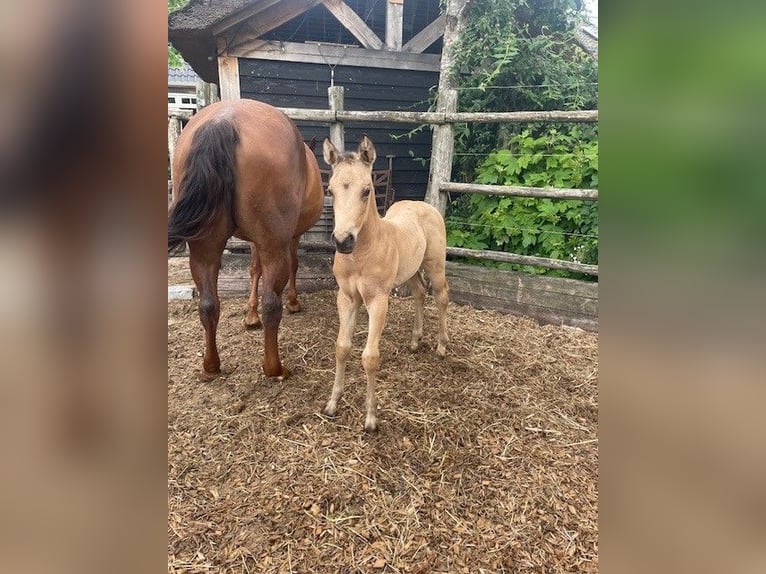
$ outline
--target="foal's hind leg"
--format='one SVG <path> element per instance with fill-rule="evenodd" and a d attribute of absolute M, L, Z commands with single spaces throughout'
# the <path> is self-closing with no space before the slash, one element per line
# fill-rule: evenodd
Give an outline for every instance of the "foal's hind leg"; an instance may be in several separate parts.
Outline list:
<path fill-rule="evenodd" d="M 260 257 L 255 244 L 251 243 L 251 255 L 250 266 L 251 288 L 246 310 L 246 314 L 243 323 L 247 329 L 257 329 L 261 328 L 262 324 L 257 310 L 258 306 L 258 286 L 261 276 L 261 266 Z"/>
<path fill-rule="evenodd" d="M 419 270 L 407 283 L 411 290 L 414 298 L 415 315 L 410 348 L 413 351 L 417 350 L 423 333 L 423 321 L 424 309 L 425 287 Z"/>
<path fill-rule="evenodd" d="M 442 358 L 446 356 L 446 345 L 449 340 L 447 329 L 446 319 L 449 296 L 449 292 L 446 279 L 445 262 L 443 258 L 432 260 L 426 260 L 423 265 L 431 282 L 434 298 L 437 306 L 439 325 L 437 353 Z"/>
<path fill-rule="evenodd" d="M 301 306 L 297 298 L 296 277 L 298 266 L 298 253 L 299 237 L 297 237 L 292 239 L 290 250 L 290 270 L 289 279 L 286 308 L 289 313 L 296 313 L 301 310 Z"/>
<path fill-rule="evenodd" d="M 226 240 L 214 242 L 210 241 L 189 241 L 191 273 L 200 296 L 199 305 L 199 316 L 205 332 L 205 350 L 203 360 L 203 376 L 210 377 L 220 373 L 220 360 L 216 343 L 216 334 L 220 313 L 220 302 L 217 292 L 217 283 L 221 262 L 221 256 Z"/>

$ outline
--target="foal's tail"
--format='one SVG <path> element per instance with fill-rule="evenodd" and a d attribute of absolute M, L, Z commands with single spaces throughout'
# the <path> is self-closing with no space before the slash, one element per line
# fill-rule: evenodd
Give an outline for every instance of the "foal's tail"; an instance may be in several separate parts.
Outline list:
<path fill-rule="evenodd" d="M 230 214 L 235 186 L 235 153 L 239 140 L 237 129 L 230 119 L 220 119 L 207 122 L 195 132 L 186 159 L 176 196 L 177 200 L 168 217 L 168 251 L 171 251 L 186 241 L 201 239 L 209 233 L 212 227 L 225 212 Z"/>

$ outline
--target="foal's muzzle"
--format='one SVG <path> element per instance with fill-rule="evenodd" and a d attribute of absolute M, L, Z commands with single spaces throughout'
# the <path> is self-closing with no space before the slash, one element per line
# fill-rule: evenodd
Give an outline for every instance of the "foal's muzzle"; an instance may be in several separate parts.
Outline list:
<path fill-rule="evenodd" d="M 337 239 L 333 234 L 333 239 L 337 251 L 344 254 L 348 254 L 352 252 L 355 245 L 355 238 L 352 234 L 348 234 L 342 241 L 338 241 Z"/>

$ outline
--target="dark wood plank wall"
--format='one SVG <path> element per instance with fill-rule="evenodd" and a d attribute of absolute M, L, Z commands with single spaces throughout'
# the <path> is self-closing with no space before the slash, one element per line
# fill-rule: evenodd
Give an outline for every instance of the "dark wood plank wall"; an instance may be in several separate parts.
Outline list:
<path fill-rule="evenodd" d="M 260 100 L 279 107 L 328 109 L 327 89 L 330 85 L 330 69 L 328 65 L 249 59 L 240 59 L 240 81 L 241 97 Z M 345 66 L 338 64 L 335 68 L 335 84 L 345 87 L 345 110 L 400 110 L 427 111 L 430 89 L 438 84 L 438 73 L 417 71 Z M 397 199 L 423 199 L 428 179 L 428 160 L 431 154 L 431 130 L 426 127 L 411 137 L 393 138 L 414 129 L 416 125 L 369 123 L 348 123 L 345 127 L 345 139 L 348 150 L 353 149 L 365 133 L 375 142 L 378 158 L 375 169 L 387 168 L 386 155 L 393 155 L 393 183 Z M 307 143 L 315 136 L 319 142 L 315 150 L 321 167 L 326 167 L 321 156 L 321 141 L 329 135 L 328 124 L 313 122 L 297 122 Z"/>

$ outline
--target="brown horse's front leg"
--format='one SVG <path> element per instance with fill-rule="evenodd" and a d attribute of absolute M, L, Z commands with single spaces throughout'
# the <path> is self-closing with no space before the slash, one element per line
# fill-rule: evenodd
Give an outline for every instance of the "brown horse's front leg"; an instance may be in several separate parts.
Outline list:
<path fill-rule="evenodd" d="M 243 322 L 247 329 L 258 329 L 262 327 L 261 320 L 258 314 L 258 285 L 262 274 L 260 258 L 258 252 L 257 247 L 251 243 L 251 258 L 250 265 L 251 287 L 250 294 L 247 305 L 246 312 Z"/>
<path fill-rule="evenodd" d="M 298 266 L 298 253 L 299 237 L 297 237 L 292 239 L 290 250 L 290 272 L 289 277 L 287 302 L 285 306 L 289 313 L 296 313 L 301 311 L 301 306 L 297 298 L 296 277 Z"/>
<path fill-rule="evenodd" d="M 261 257 L 263 272 L 262 320 L 264 328 L 264 355 L 263 370 L 266 375 L 286 379 L 291 373 L 282 366 L 279 356 L 278 343 L 278 331 L 282 316 L 282 292 L 288 279 L 289 269 L 288 253 L 277 255 L 261 252 Z"/>

